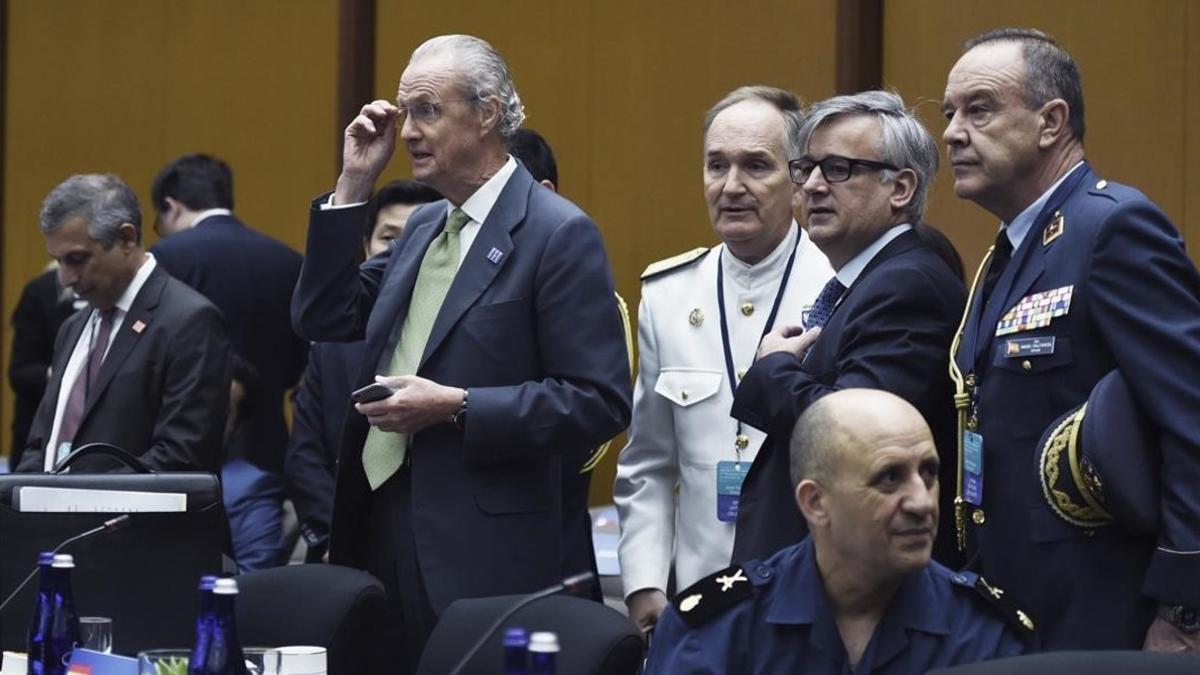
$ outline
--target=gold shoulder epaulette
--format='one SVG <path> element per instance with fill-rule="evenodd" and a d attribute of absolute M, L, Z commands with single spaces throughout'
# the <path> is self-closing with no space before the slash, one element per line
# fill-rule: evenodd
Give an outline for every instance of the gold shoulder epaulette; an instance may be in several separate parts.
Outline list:
<path fill-rule="evenodd" d="M 693 263 L 703 258 L 711 249 L 703 247 L 699 247 L 684 253 L 662 260 L 650 264 L 643 272 L 640 277 L 642 281 Z"/>

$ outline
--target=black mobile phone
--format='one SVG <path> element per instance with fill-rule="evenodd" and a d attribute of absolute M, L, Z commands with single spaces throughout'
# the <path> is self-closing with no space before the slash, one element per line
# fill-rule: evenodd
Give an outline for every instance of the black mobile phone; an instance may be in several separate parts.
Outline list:
<path fill-rule="evenodd" d="M 377 401 L 387 398 L 393 394 L 394 390 L 380 383 L 372 383 L 351 393 L 350 398 L 357 403 L 365 403 Z"/>

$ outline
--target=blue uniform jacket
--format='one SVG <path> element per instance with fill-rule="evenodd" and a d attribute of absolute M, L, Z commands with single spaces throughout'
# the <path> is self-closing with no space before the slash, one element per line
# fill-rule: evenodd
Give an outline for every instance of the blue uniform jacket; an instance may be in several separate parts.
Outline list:
<path fill-rule="evenodd" d="M 851 668 L 820 577 L 810 537 L 799 543 L 783 549 L 764 562 L 750 562 L 743 570 L 754 590 L 749 596 L 696 628 L 687 627 L 674 604 L 663 613 L 652 638 L 646 674 L 666 673 L 743 673 L 868 674 L 904 675 L 925 673 L 928 669 L 1017 655 L 1025 650 L 1023 639 L 980 595 L 975 586 L 978 577 L 968 572 L 956 573 L 935 562 L 907 578 L 891 601 L 856 669 Z M 690 590 L 679 595 L 686 599 Z"/>
<path fill-rule="evenodd" d="M 1101 180 L 1084 164 L 1084 177 L 1061 205 L 1062 225 L 1045 232 L 1051 214 L 1035 223 L 999 279 L 985 308 L 975 298 L 956 360 L 964 373 L 974 371 L 979 380 L 977 416 L 983 441 L 983 525 L 968 522 L 970 553 L 977 555 L 982 573 L 1010 591 L 1035 619 L 1044 645 L 1051 649 L 1140 649 L 1154 611 L 1154 602 L 1200 606 L 1200 404 L 1200 276 L 1186 255 L 1180 234 L 1157 207 L 1134 188 Z M 1047 503 L 1036 478 L 1035 457 L 1039 436 L 1059 415 L 1085 402 L 1095 383 L 1113 368 L 1120 368 L 1140 406 L 1162 433 L 1161 531 L 1158 538 L 1133 536 L 1115 524 L 1088 531 L 1059 519 Z M 1070 310 L 1044 326 L 995 337 L 998 322 L 1025 297 L 1071 286 Z M 1037 337 L 1055 340 L 1048 354 L 1009 357 L 1009 341 Z"/>

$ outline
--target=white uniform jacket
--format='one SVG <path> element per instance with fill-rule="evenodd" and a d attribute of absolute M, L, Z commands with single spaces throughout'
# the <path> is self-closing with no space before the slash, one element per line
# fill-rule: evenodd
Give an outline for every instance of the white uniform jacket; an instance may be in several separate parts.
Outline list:
<path fill-rule="evenodd" d="M 741 428 L 750 445 L 738 455 L 735 445 L 738 423 L 729 415 L 733 397 L 725 363 L 716 284 L 718 265 L 723 266 L 725 311 L 736 378 L 750 368 L 792 250 L 797 252 L 774 326 L 797 325 L 833 272 L 826 258 L 797 225 L 779 247 L 755 266 L 745 264 L 720 245 L 653 265 L 644 274 L 638 318 L 639 370 L 635 384 L 633 416 L 627 444 L 619 456 L 614 495 L 621 526 L 619 557 L 625 596 L 645 588 L 666 589 L 671 561 L 674 553 L 677 588 L 686 588 L 708 574 L 729 566 L 734 538 L 734 523 L 717 520 L 717 462 L 738 460 L 743 471 L 747 471 L 766 435 L 746 425 Z M 801 517 L 798 513 L 780 514 L 780 518 Z"/>

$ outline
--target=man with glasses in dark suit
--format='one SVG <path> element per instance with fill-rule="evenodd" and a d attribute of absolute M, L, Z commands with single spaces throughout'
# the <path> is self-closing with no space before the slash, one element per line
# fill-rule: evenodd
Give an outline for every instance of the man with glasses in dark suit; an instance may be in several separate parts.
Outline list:
<path fill-rule="evenodd" d="M 780 327 L 764 336 L 757 360 L 738 387 L 732 409 L 734 417 L 769 434 L 746 478 L 737 525 L 733 561 L 760 559 L 803 538 L 807 529 L 801 519 L 779 517 L 795 509 L 788 477 L 786 442 L 798 417 L 816 400 L 846 387 L 881 389 L 902 397 L 922 413 L 944 458 L 954 444 L 954 413 L 945 356 L 966 299 L 963 284 L 940 257 L 918 237 L 913 227 L 921 227 L 928 189 L 939 160 L 934 139 L 897 95 L 880 90 L 829 99 L 813 106 L 800 130 L 801 157 L 790 161 L 791 178 L 803 187 L 802 212 L 808 234 L 836 271 L 800 325 Z M 951 565 L 955 563 L 952 537 L 943 531 L 933 556 Z M 943 481 L 954 476 L 952 466 L 943 466 Z"/>

